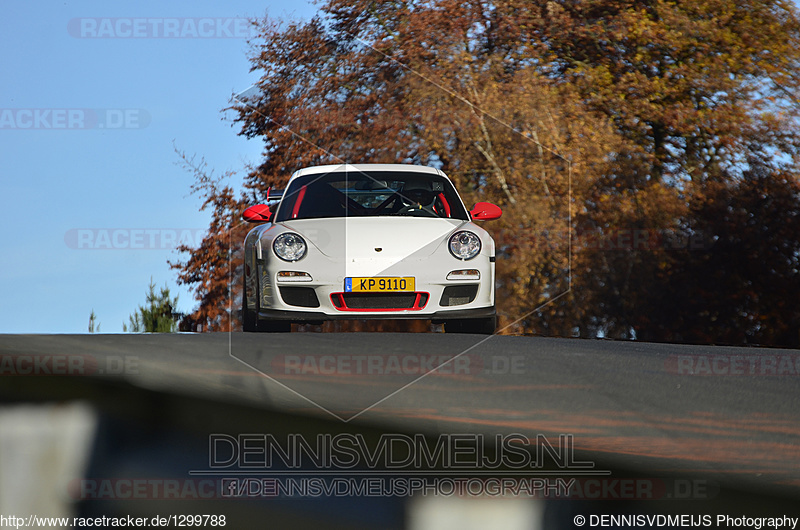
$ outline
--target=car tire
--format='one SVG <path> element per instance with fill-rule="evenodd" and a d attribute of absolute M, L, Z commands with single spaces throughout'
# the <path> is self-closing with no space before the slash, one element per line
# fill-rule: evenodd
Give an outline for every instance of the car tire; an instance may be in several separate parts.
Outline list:
<path fill-rule="evenodd" d="M 253 311 L 248 310 L 246 301 L 247 295 L 246 278 L 243 282 L 242 305 L 242 327 L 244 332 L 257 332 L 257 313 Z"/>
<path fill-rule="evenodd" d="M 447 321 L 443 324 L 445 333 L 465 333 L 491 335 L 496 331 L 497 320 L 495 315 L 491 317 L 475 319 L 464 319 Z"/>
<path fill-rule="evenodd" d="M 258 316 L 258 309 L 254 311 L 248 310 L 246 302 L 247 292 L 246 281 L 243 282 L 242 307 L 242 327 L 244 332 L 274 332 L 276 333 L 291 332 L 291 322 L 287 321 L 267 321 L 263 320 L 259 321 Z M 258 306 L 258 300 L 256 300 L 257 308 Z"/>

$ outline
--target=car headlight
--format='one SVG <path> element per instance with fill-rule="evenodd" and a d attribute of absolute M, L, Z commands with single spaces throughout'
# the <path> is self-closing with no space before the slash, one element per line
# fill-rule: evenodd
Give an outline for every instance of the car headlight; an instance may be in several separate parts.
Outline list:
<path fill-rule="evenodd" d="M 291 262 L 297 261 L 301 259 L 305 256 L 307 249 L 306 243 L 300 235 L 288 232 L 290 233 L 284 233 L 275 238 L 273 245 L 273 249 L 275 253 L 280 259 Z"/>
<path fill-rule="evenodd" d="M 452 255 L 457 258 L 463 260 L 468 260 L 474 258 L 481 251 L 481 242 L 479 237 L 474 233 L 466 231 L 460 231 L 455 233 L 450 237 L 449 244 L 449 249 Z"/>

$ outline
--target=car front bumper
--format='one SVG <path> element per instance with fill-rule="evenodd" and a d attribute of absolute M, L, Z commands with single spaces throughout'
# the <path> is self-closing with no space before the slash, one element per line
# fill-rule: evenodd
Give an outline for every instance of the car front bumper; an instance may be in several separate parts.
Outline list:
<path fill-rule="evenodd" d="M 441 273 L 442 281 L 418 281 L 414 291 L 402 292 L 376 292 L 368 293 L 344 292 L 340 282 L 281 282 L 274 273 L 269 275 L 270 285 L 262 291 L 262 302 L 258 313 L 259 319 L 276 320 L 289 320 L 297 322 L 328 320 L 366 319 L 373 320 L 402 319 L 420 319 L 438 321 L 472 318 L 487 318 L 495 315 L 494 292 L 494 264 L 487 261 L 483 267 L 481 278 L 476 280 L 445 280 L 446 270 Z"/>
<path fill-rule="evenodd" d="M 415 320 L 430 320 L 434 323 L 439 323 L 450 320 L 489 318 L 496 316 L 495 306 L 465 309 L 454 309 L 422 314 L 418 311 L 396 312 L 377 312 L 363 313 L 347 312 L 339 314 L 330 314 L 319 311 L 264 309 L 258 313 L 259 319 L 289 321 L 297 323 L 314 322 L 333 320 Z"/>

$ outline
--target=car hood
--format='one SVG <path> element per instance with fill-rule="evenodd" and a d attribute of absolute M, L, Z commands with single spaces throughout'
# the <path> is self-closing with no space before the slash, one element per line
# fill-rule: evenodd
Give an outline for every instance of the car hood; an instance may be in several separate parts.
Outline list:
<path fill-rule="evenodd" d="M 295 220 L 281 223 L 285 228 L 297 232 L 322 253 L 330 258 L 343 260 L 347 265 L 348 275 L 373 275 L 403 260 L 425 259 L 436 251 L 446 237 L 456 229 L 469 222 L 462 220 L 430 218 L 404 217 L 358 217 L 356 218 L 338 218 Z"/>

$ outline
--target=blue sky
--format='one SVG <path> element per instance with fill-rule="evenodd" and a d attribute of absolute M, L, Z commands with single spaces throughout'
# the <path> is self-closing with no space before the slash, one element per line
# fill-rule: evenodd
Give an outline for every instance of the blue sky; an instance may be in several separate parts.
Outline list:
<path fill-rule="evenodd" d="M 95 310 L 103 332 L 119 332 L 137 306 L 143 303 L 150 278 L 179 295 L 179 310 L 188 311 L 196 304 L 188 289 L 179 286 L 166 261 L 180 256 L 163 245 L 174 237 L 196 238 L 208 224 L 209 214 L 200 210 L 201 199 L 188 193 L 194 178 L 179 166 L 173 146 L 205 159 L 216 172 L 239 171 L 232 183 L 239 187 L 243 165 L 260 160 L 261 144 L 237 136 L 238 129 L 221 113 L 232 93 L 242 91 L 257 79 L 246 59 L 247 46 L 235 18 L 268 16 L 284 19 L 309 19 L 317 10 L 310 2 L 284 0 L 211 2 L 195 1 L 118 3 L 62 1 L 5 3 L 0 26 L 3 53 L 0 57 L 0 214 L 4 226 L 0 234 L 0 333 L 85 333 L 90 312 Z M 187 36 L 175 38 L 166 33 L 165 20 L 178 27 Z M 219 34 L 221 38 L 191 38 L 192 31 Z M 112 38 L 92 38 L 104 30 L 114 32 Z M 136 29 L 143 38 L 125 37 Z"/>

